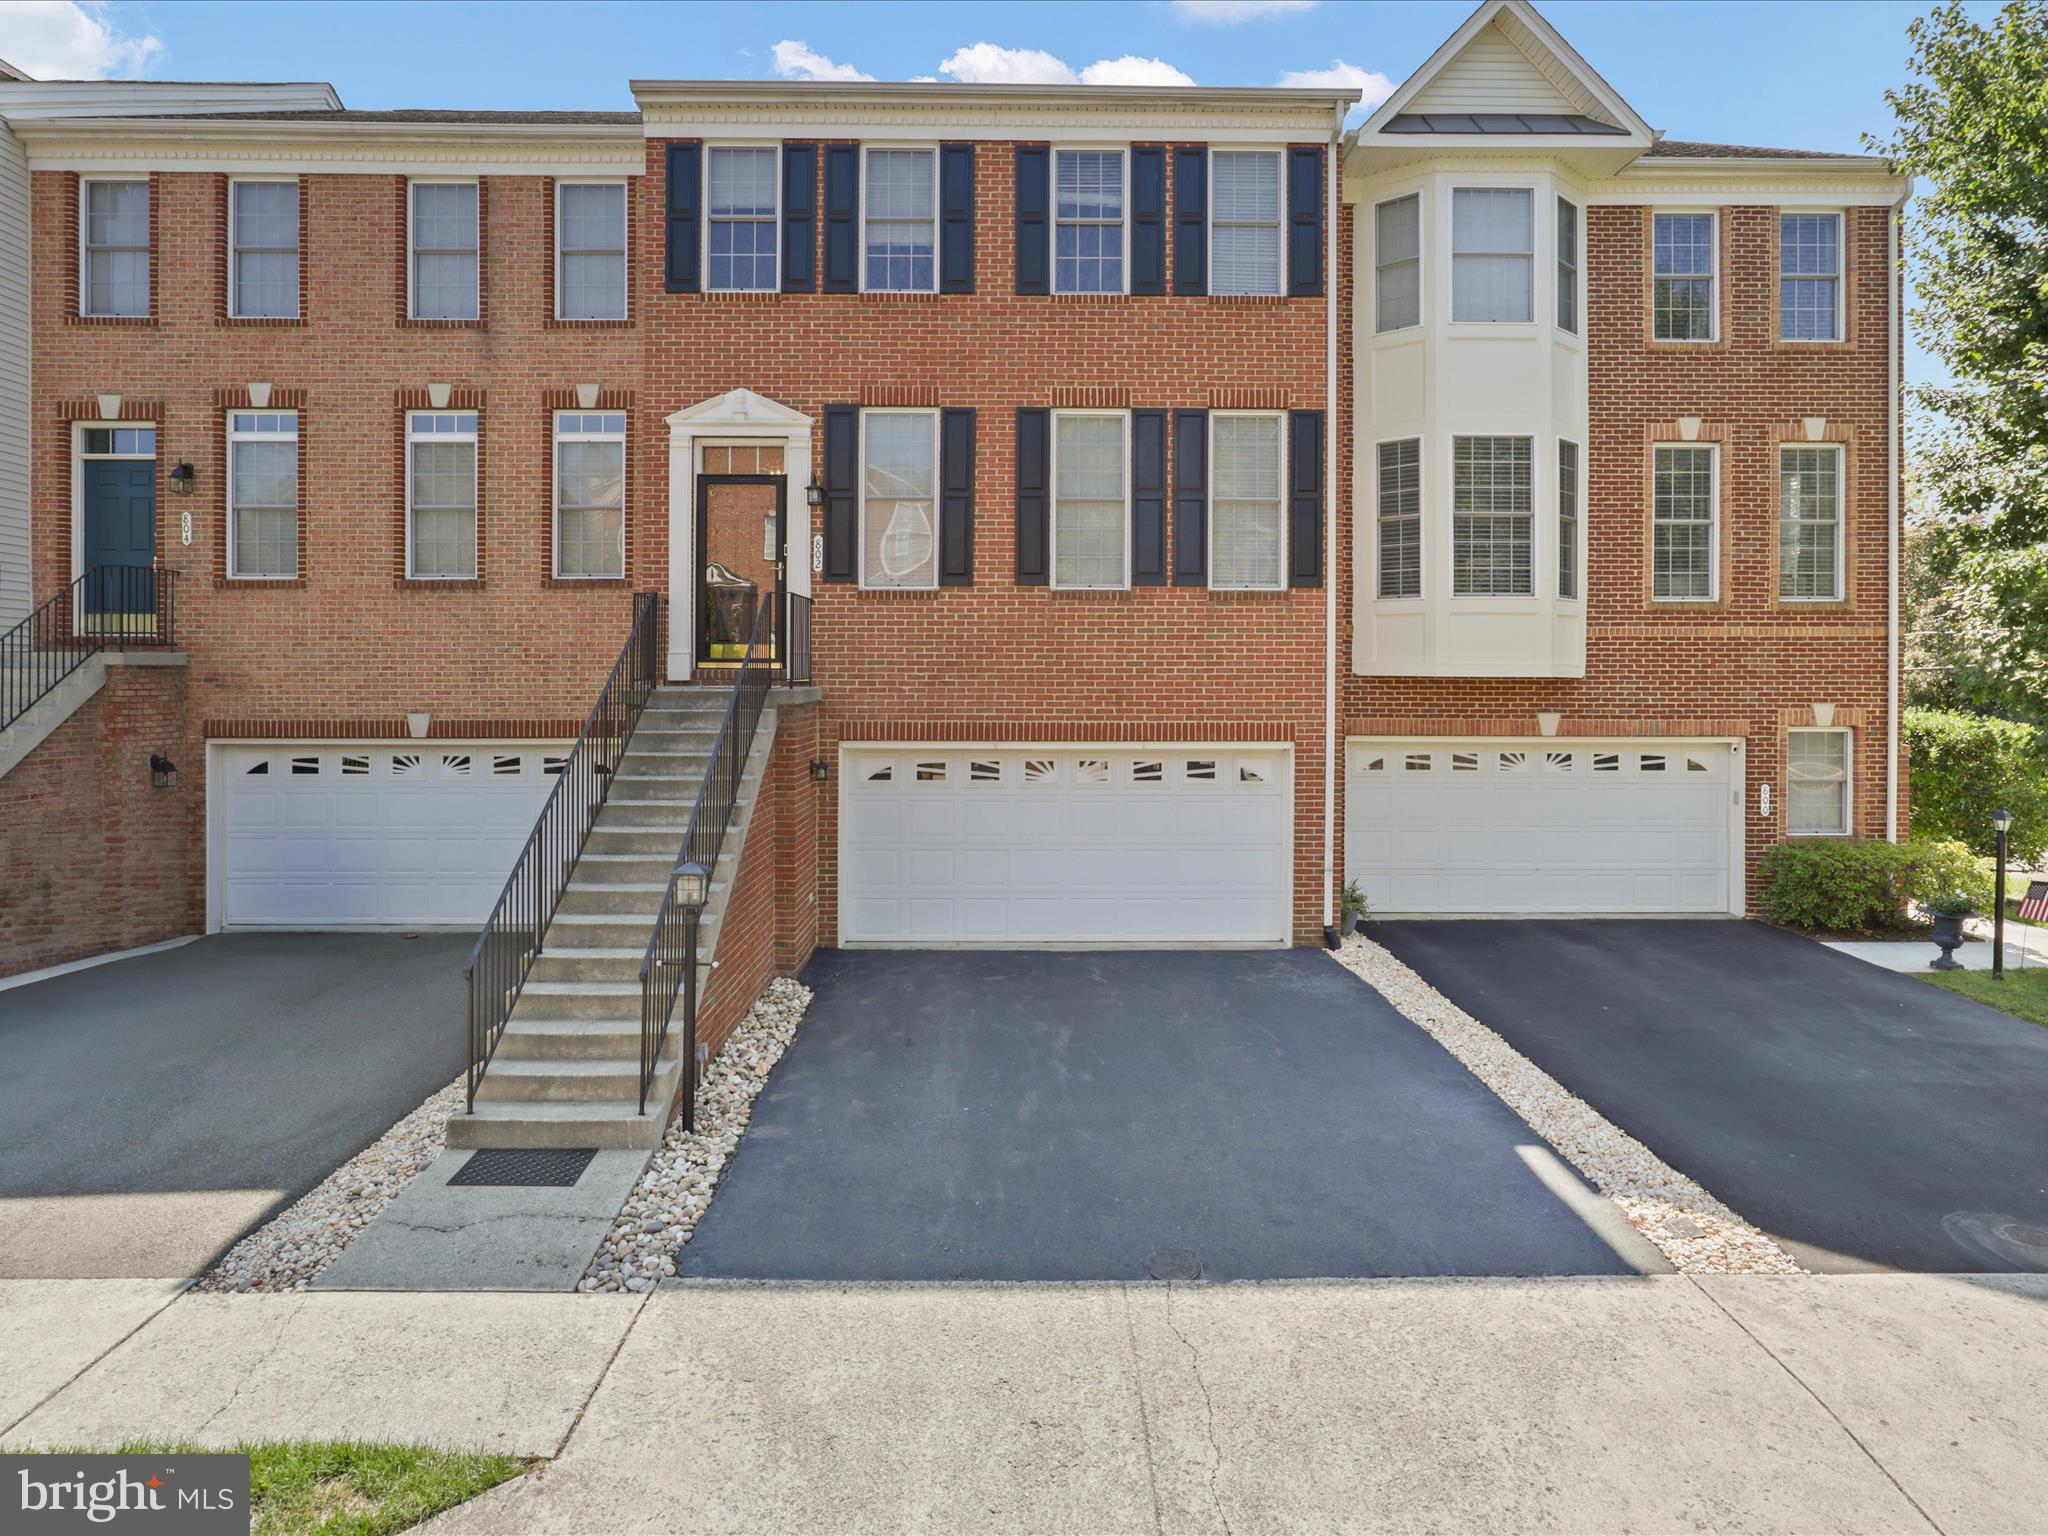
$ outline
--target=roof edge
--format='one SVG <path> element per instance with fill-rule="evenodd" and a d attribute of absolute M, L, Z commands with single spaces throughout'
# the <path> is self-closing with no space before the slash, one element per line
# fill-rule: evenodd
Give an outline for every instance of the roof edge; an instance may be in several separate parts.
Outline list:
<path fill-rule="evenodd" d="M 1217 107 L 1274 106 L 1321 110 L 1356 104 L 1359 90 L 1317 87 L 1088 85 L 1084 84 L 973 84 L 960 82 L 802 81 L 746 81 L 667 79 L 633 79 L 628 86 L 641 106 L 770 104 L 786 106 L 803 100 L 917 106 L 979 102 L 1044 105 L 1065 102 L 1135 103 L 1176 107 L 1212 105 Z"/>

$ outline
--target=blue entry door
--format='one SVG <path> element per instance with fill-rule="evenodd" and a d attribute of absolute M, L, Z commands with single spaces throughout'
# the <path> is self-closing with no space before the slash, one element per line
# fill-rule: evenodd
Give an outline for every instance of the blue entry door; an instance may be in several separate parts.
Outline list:
<path fill-rule="evenodd" d="M 144 568 L 107 572 L 84 597 L 87 612 L 106 614 L 155 613 L 154 577 L 143 573 L 154 568 L 156 556 L 155 464 L 153 460 L 85 460 L 83 467 L 83 566 L 88 572 L 97 567 Z"/>

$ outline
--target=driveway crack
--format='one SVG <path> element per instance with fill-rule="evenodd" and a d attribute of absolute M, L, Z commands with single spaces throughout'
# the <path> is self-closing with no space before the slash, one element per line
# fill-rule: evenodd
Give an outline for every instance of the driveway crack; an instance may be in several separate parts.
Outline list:
<path fill-rule="evenodd" d="M 1210 1499 L 1227 1536 L 1234 1536 L 1232 1525 L 1220 1497 L 1218 1483 L 1223 1455 L 1216 1433 L 1214 1402 L 1202 1372 L 1200 1351 L 1173 1318 L 1173 1297 L 1177 1287 L 1172 1281 L 1166 1284 L 1165 1318 L 1169 1328 L 1189 1354 L 1191 1373 L 1204 1402 L 1204 1432 L 1211 1448 L 1211 1462 L 1208 1479 Z"/>
<path fill-rule="evenodd" d="M 1126 1285 L 1119 1288 L 1132 1366 L 1133 1391 L 1138 1409 L 1147 1475 L 1152 1504 L 1153 1528 L 1156 1536 L 1163 1531 L 1163 1517 L 1158 1486 L 1156 1462 L 1144 1394 L 1141 1361 L 1130 1303 L 1130 1287 Z"/>

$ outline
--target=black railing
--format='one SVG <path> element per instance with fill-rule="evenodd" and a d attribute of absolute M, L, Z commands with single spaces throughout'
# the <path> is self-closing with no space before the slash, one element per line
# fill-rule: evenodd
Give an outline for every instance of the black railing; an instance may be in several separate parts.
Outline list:
<path fill-rule="evenodd" d="M 473 949 L 464 973 L 468 988 L 468 1109 L 473 1112 L 478 1088 L 583 849 L 596 816 L 606 802 L 620 758 L 659 677 L 659 597 L 654 593 L 635 594 L 631 631 L 580 734 L 556 776 L 556 782 Z"/>
<path fill-rule="evenodd" d="M 789 684 L 807 683 L 811 681 L 811 599 L 808 595 L 791 592 L 786 597 L 787 610 L 786 629 L 780 652 L 783 662 L 785 682 Z"/>
<path fill-rule="evenodd" d="M 104 565 L 91 568 L 0 636 L 0 730 L 10 726 L 87 660 L 107 649 L 125 649 L 131 645 L 167 645 L 174 639 L 176 573 L 149 566 Z"/>
<path fill-rule="evenodd" d="M 646 1114 L 648 1097 L 681 989 L 684 1015 L 682 1113 L 685 1130 L 694 1130 L 698 997 L 697 971 L 702 905 L 678 899 L 678 877 L 687 865 L 702 869 L 707 898 L 741 785 L 758 722 L 771 687 L 773 667 L 764 637 L 772 632 L 767 621 L 778 605 L 772 601 L 761 604 L 727 708 L 645 951 L 640 972 L 642 1003 L 640 1114 Z"/>

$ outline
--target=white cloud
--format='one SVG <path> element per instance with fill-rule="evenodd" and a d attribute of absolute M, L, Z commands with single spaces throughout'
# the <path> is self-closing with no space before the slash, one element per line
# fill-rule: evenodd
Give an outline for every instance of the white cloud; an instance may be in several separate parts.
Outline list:
<path fill-rule="evenodd" d="M 1375 107 L 1393 93 L 1394 83 L 1383 73 L 1366 69 L 1337 59 L 1327 68 L 1286 72 L 1277 82 L 1280 86 L 1308 88 L 1330 87 L 1356 89 L 1362 93 L 1361 107 Z"/>
<path fill-rule="evenodd" d="M 940 73 L 965 83 L 992 84 L 1077 84 L 1080 78 L 1062 59 L 1038 49 L 1010 49 L 986 42 L 980 42 L 957 50 L 938 66 Z"/>
<path fill-rule="evenodd" d="M 165 44 L 153 34 L 125 34 L 113 23 L 102 0 L 17 0 L 0 8 L 0 55 L 31 76 L 48 79 L 136 78 L 145 74 L 165 55 Z"/>
<path fill-rule="evenodd" d="M 1126 55 L 1113 60 L 1101 60 L 1087 66 L 1080 74 L 1081 83 L 1092 85 L 1158 86 L 1193 86 L 1196 82 L 1183 71 L 1159 59 Z"/>
<path fill-rule="evenodd" d="M 1173 9 L 1177 19 L 1189 23 L 1213 25 L 1234 25 L 1252 20 L 1306 11 L 1312 8 L 1317 0 L 1173 0 Z"/>
<path fill-rule="evenodd" d="M 796 40 L 782 40 L 774 44 L 772 51 L 774 67 L 778 76 L 788 79 L 820 81 L 870 81 L 875 78 L 851 65 L 839 63 L 814 51 L 804 42 Z"/>

